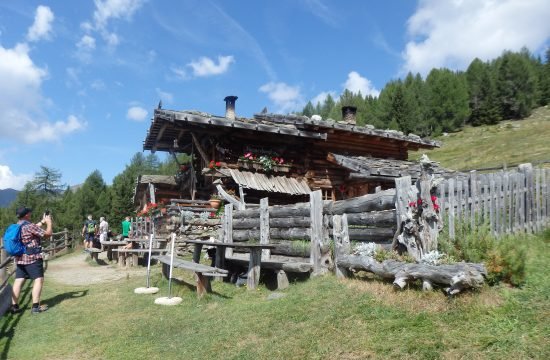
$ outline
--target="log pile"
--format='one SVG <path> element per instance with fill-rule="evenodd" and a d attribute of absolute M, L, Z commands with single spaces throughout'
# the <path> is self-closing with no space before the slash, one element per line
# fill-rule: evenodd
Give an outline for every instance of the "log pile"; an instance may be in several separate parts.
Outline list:
<path fill-rule="evenodd" d="M 466 289 L 473 289 L 482 287 L 487 274 L 487 272 L 483 264 L 468 263 L 459 263 L 444 265 L 431 265 L 419 263 L 407 263 L 394 260 L 386 260 L 380 263 L 371 257 L 354 255 L 347 255 L 337 259 L 337 265 L 343 273 L 353 270 L 364 270 L 375 274 L 386 280 L 392 280 L 393 284 L 396 289 L 404 289 L 408 284 L 421 279 L 423 290 L 428 291 L 432 290 L 434 284 L 443 286 L 446 293 L 450 296 L 455 295 Z"/>

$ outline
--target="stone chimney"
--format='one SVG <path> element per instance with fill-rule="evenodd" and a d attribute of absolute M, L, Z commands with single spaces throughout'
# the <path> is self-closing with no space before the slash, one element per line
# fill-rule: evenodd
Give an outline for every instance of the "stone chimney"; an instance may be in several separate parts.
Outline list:
<path fill-rule="evenodd" d="M 226 103 L 226 110 L 225 117 L 230 120 L 235 120 L 235 103 L 238 98 L 237 96 L 227 96 L 223 99 Z"/>
<path fill-rule="evenodd" d="M 342 114 L 342 120 L 347 123 L 350 124 L 356 124 L 356 115 L 357 107 L 351 106 L 344 106 L 341 108 Z"/>

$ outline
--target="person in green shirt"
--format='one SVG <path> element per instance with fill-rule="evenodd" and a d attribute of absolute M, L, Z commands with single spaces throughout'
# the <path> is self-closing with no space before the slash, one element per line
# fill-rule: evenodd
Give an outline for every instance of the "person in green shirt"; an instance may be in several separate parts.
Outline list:
<path fill-rule="evenodd" d="M 130 217 L 126 217 L 124 221 L 122 221 L 122 238 L 125 239 L 129 237 L 130 229 L 131 231 L 131 226 Z"/>

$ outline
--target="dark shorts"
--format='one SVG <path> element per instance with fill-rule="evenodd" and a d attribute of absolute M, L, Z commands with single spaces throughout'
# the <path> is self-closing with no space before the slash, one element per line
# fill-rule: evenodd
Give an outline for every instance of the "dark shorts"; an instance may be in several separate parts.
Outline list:
<path fill-rule="evenodd" d="M 85 236 L 85 241 L 93 241 L 95 236 L 95 234 L 93 233 L 86 233 Z"/>
<path fill-rule="evenodd" d="M 38 278 L 44 277 L 43 260 L 40 259 L 31 264 L 25 265 L 17 264 L 16 271 L 16 278 L 30 279 L 34 280 Z"/>

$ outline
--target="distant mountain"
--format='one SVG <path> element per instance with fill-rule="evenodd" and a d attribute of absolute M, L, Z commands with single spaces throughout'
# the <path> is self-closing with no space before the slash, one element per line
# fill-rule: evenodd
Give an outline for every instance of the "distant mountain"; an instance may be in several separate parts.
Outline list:
<path fill-rule="evenodd" d="M 16 198 L 17 194 L 19 191 L 9 188 L 7 189 L 0 189 L 0 207 L 8 207 Z"/>

